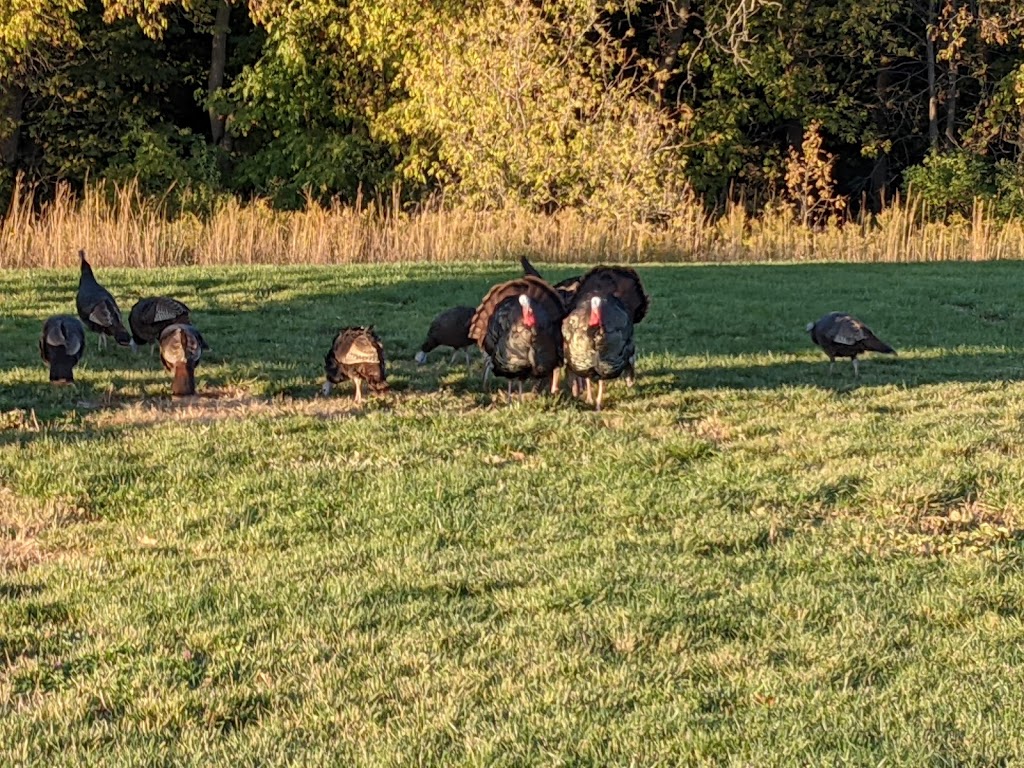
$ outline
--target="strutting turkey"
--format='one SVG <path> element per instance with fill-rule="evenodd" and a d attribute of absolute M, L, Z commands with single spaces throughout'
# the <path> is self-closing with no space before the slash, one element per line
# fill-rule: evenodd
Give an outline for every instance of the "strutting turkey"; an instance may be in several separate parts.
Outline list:
<path fill-rule="evenodd" d="M 598 380 L 596 410 L 600 411 L 604 392 L 604 381 L 626 374 L 629 381 L 634 376 L 635 352 L 632 315 L 624 303 L 614 295 L 584 295 L 563 322 L 563 329 L 566 364 L 574 377 L 572 385 L 573 394 L 578 395 L 578 379 L 586 380 L 587 403 L 592 402 L 591 381 Z"/>
<path fill-rule="evenodd" d="M 810 333 L 812 342 L 821 347 L 830 359 L 829 374 L 833 372 L 836 357 L 851 357 L 855 377 L 859 375 L 857 356 L 867 350 L 887 354 L 897 354 L 893 348 L 876 337 L 864 323 L 844 312 L 832 312 L 813 322 L 807 324 L 806 329 Z"/>
<path fill-rule="evenodd" d="M 105 345 L 105 336 L 113 336 L 119 345 L 135 348 L 135 343 L 130 334 L 124 327 L 120 310 L 110 292 L 97 282 L 90 264 L 86 259 L 84 250 L 79 250 L 81 272 L 76 300 L 77 313 L 89 329 L 100 335 L 98 343 L 101 348 Z"/>
<path fill-rule="evenodd" d="M 470 348 L 474 342 L 469 336 L 469 326 L 475 311 L 474 307 L 458 306 L 443 311 L 434 318 L 428 330 L 426 339 L 420 350 L 415 356 L 416 362 L 421 365 L 426 363 L 428 353 L 440 346 L 452 347 L 453 352 L 450 363 L 454 362 L 459 350 L 464 350 L 467 367 L 470 363 Z"/>
<path fill-rule="evenodd" d="M 580 277 L 576 295 L 584 299 L 597 295 L 613 296 L 623 303 L 629 312 L 633 323 L 638 325 L 648 313 L 650 299 L 637 272 L 631 268 L 625 267 L 597 266 Z"/>
<path fill-rule="evenodd" d="M 144 345 L 158 341 L 163 330 L 171 325 L 180 324 L 191 325 L 190 309 L 183 302 L 168 297 L 158 296 L 140 299 L 131 309 L 129 315 L 129 325 L 134 342 L 138 345 Z"/>
<path fill-rule="evenodd" d="M 190 324 L 174 324 L 165 328 L 160 335 L 159 340 L 161 361 L 166 370 L 172 373 L 172 396 L 177 397 L 190 396 L 195 394 L 195 370 L 201 358 L 203 350 L 209 348 L 199 331 Z"/>
<path fill-rule="evenodd" d="M 350 378 L 355 383 L 355 399 L 357 404 L 363 402 L 361 385 L 364 380 L 375 394 L 388 391 L 384 350 L 381 340 L 374 330 L 373 325 L 368 327 L 343 327 L 334 338 L 331 348 L 325 357 L 326 381 L 322 389 L 322 395 L 330 395 L 333 385 Z"/>
<path fill-rule="evenodd" d="M 483 299 L 473 316 L 469 335 L 480 347 L 486 357 L 485 378 L 492 372 L 509 380 L 508 391 L 511 398 L 512 379 L 519 380 L 519 393 L 522 400 L 522 381 L 527 378 L 540 379 L 552 376 L 552 392 L 557 390 L 558 372 L 563 362 L 561 325 L 566 309 L 554 288 L 540 278 L 528 276 L 494 286 Z"/>
<path fill-rule="evenodd" d="M 60 315 L 48 318 L 44 323 L 39 341 L 39 349 L 42 360 L 49 365 L 49 380 L 55 384 L 73 383 L 73 369 L 83 356 L 85 349 L 85 330 L 78 318 L 68 315 Z"/>
<path fill-rule="evenodd" d="M 565 279 L 553 285 L 553 287 L 558 293 L 565 307 L 568 308 L 574 305 L 582 275 L 577 275 Z M 525 256 L 520 256 L 520 262 L 525 276 L 530 276 L 545 279 Z"/>

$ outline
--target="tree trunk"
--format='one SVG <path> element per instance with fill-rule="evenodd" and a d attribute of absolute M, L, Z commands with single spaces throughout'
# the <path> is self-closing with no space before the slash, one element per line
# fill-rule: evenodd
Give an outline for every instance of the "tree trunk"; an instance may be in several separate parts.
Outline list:
<path fill-rule="evenodd" d="M 24 103 L 27 94 L 26 89 L 20 86 L 0 87 L 0 166 L 13 168 L 17 162 Z"/>
<path fill-rule="evenodd" d="M 216 92 L 223 87 L 224 83 L 227 53 L 227 39 L 231 9 L 228 0 L 218 0 L 213 33 L 211 59 L 208 80 L 208 97 L 213 97 Z M 220 114 L 212 105 L 208 108 L 212 141 L 216 145 L 221 145 L 225 132 L 226 116 Z"/>
<path fill-rule="evenodd" d="M 933 150 L 937 148 L 939 135 L 938 118 L 938 99 L 936 81 L 936 61 L 935 46 L 933 37 L 937 20 L 936 0 L 930 0 L 928 6 L 928 22 L 926 32 L 926 62 L 928 91 L 929 142 Z"/>
<path fill-rule="evenodd" d="M 944 136 L 948 148 L 957 146 L 956 135 L 956 118 L 958 75 L 958 64 L 956 60 L 951 59 L 948 64 L 946 92 L 946 116 Z M 957 9 L 956 0 L 949 0 L 949 12 L 955 16 Z"/>
<path fill-rule="evenodd" d="M 890 71 L 886 66 L 878 71 L 876 79 L 876 103 L 873 117 L 876 130 L 880 139 L 888 135 L 888 105 L 890 78 Z M 888 154 L 882 152 L 877 157 L 871 172 L 870 181 L 873 201 L 876 201 L 878 211 L 884 209 L 887 203 L 887 187 L 889 176 Z"/>

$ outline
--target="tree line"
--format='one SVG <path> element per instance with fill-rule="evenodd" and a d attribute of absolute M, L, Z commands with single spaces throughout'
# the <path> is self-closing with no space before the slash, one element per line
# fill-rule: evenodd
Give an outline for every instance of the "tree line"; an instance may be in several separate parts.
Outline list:
<path fill-rule="evenodd" d="M 1024 0 L 535 0 L 12 0 L 0 4 L 0 202 L 20 175 L 46 195 L 59 185 L 137 180 L 145 192 L 166 197 L 171 211 L 207 211 L 219 195 L 260 196 L 283 208 L 301 206 L 306 199 L 349 201 L 398 189 L 405 203 L 437 198 L 472 206 L 522 205 L 542 212 L 570 208 L 655 221 L 695 198 L 712 207 L 740 198 L 753 208 L 786 206 L 806 222 L 881 210 L 909 185 L 937 215 L 967 215 L 979 195 L 1005 216 L 1024 214 Z"/>

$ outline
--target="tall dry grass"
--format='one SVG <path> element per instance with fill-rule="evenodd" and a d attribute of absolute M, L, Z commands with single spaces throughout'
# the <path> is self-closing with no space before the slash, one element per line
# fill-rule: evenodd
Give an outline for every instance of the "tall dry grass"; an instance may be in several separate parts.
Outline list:
<path fill-rule="evenodd" d="M 30 188 L 20 183 L 0 224 L 0 268 L 75 266 L 78 250 L 83 248 L 106 265 L 141 266 L 245 264 L 330 264 L 386 262 L 504 260 L 524 254 L 545 262 L 745 262 L 826 260 L 860 262 L 883 262 L 1017 259 L 1024 257 L 1024 224 L 996 220 L 979 200 L 970 219 L 946 223 L 929 222 L 915 202 L 898 203 L 877 217 L 811 230 L 781 211 L 752 218 L 742 205 L 732 205 L 720 216 L 710 216 L 696 199 L 680 205 L 674 218 L 660 225 L 620 219 L 595 220 L 572 210 L 547 216 L 518 209 L 482 211 L 442 209 L 405 213 L 392 202 L 323 207 L 313 202 L 300 212 L 274 211 L 266 202 L 241 203 L 230 198 L 219 203 L 208 218 L 187 215 L 170 219 L 159 202 L 144 197 L 132 183 L 109 194 L 94 188 L 79 196 L 62 187 L 52 201 L 37 206 Z"/>

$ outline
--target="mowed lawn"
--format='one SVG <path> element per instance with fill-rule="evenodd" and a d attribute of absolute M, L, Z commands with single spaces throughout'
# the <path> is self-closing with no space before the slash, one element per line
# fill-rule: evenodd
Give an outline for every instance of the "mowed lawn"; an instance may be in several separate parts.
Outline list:
<path fill-rule="evenodd" d="M 73 311 L 77 272 L 41 271 L 0 273 L 0 763 L 51 765 L 659 765 L 998 765 L 1024 761 L 1024 264 L 696 266 L 641 266 L 653 307 L 637 330 L 638 386 L 611 385 L 605 412 L 545 395 L 510 405 L 481 391 L 479 355 L 470 372 L 438 351 L 422 369 L 411 362 L 433 313 L 454 303 L 476 303 L 491 283 L 518 274 L 517 265 L 115 270 L 93 265 L 126 312 L 139 295 L 169 294 L 187 302 L 212 349 L 199 370 L 200 397 L 188 406 L 169 403 L 170 380 L 151 353 L 90 345 L 74 388 L 50 388 L 35 345 L 45 315 Z M 390 355 L 392 392 L 356 409 L 347 383 L 322 400 L 323 357 L 338 326 L 374 322 Z M 844 360 L 833 375 L 803 327 L 833 308 L 853 311 L 901 354 L 865 357 L 858 382 Z M 573 273 L 570 267 L 546 267 L 551 280 Z"/>

